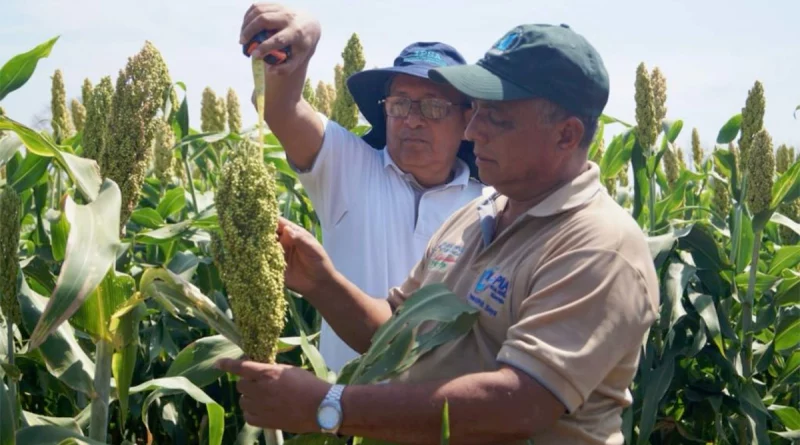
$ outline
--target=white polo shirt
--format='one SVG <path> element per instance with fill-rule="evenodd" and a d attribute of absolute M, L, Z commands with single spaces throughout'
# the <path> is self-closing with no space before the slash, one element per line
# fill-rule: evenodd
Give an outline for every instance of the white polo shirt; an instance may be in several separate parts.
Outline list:
<path fill-rule="evenodd" d="M 430 239 L 436 230 L 453 212 L 482 194 L 484 185 L 469 177 L 468 165 L 459 158 L 452 181 L 447 184 L 422 191 L 411 175 L 403 173 L 394 162 L 386 149 L 376 150 L 353 133 L 318 113 L 324 125 L 324 137 L 321 149 L 312 167 L 306 171 L 300 171 L 293 166 L 313 205 L 321 222 L 323 245 L 338 271 L 367 294 L 377 298 L 386 298 L 390 288 L 402 284 L 424 253 Z M 323 321 L 321 330 L 320 351 L 330 369 L 338 374 L 346 363 L 359 355 L 337 336 L 329 325 Z"/>

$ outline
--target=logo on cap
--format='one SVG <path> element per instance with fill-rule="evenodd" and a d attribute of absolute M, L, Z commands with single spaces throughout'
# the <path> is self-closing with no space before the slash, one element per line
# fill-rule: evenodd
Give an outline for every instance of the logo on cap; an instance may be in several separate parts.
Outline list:
<path fill-rule="evenodd" d="M 519 44 L 521 40 L 521 34 L 517 31 L 513 31 L 508 33 L 495 44 L 492 49 L 502 51 L 506 51 L 510 50 L 514 48 Z"/>
<path fill-rule="evenodd" d="M 415 50 L 408 55 L 404 57 L 404 61 L 410 63 L 421 63 L 442 66 L 446 65 L 445 61 L 439 52 L 427 50 Z"/>

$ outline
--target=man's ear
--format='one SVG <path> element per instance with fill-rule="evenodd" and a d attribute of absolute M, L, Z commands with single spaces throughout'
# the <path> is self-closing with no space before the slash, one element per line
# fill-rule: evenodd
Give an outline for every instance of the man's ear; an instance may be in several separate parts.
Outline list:
<path fill-rule="evenodd" d="M 582 122 L 576 116 L 572 116 L 558 124 L 558 141 L 557 143 L 560 150 L 572 150 L 580 148 L 580 144 L 583 138 L 585 132 L 585 128 Z"/>

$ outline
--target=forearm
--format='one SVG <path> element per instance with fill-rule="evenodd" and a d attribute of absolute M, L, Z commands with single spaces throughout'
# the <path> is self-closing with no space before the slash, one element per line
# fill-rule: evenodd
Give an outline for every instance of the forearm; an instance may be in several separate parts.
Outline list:
<path fill-rule="evenodd" d="M 266 123 L 270 130 L 281 143 L 289 159 L 298 167 L 305 170 L 311 166 L 321 146 L 324 132 L 321 121 L 313 108 L 303 97 L 303 91 L 307 68 L 307 62 L 289 75 L 275 75 L 265 74 L 265 81 L 266 85 L 264 97 L 265 107 L 264 115 Z"/>
<path fill-rule="evenodd" d="M 340 434 L 365 437 L 405 444 L 430 444 L 439 442 L 444 401 L 448 402 L 451 443 L 468 444 L 506 443 L 516 440 L 524 440 L 553 424 L 560 410 L 549 392 L 537 384 L 525 381 L 528 377 L 507 367 L 498 371 L 466 375 L 449 381 L 414 384 L 359 385 L 346 387 L 342 401 L 344 415 Z"/>
<path fill-rule="evenodd" d="M 392 311 L 387 300 L 374 298 L 365 293 L 338 272 L 325 284 L 319 290 L 304 296 L 320 313 L 340 338 L 356 351 L 362 354 L 369 349 L 373 335 L 392 315 Z"/>

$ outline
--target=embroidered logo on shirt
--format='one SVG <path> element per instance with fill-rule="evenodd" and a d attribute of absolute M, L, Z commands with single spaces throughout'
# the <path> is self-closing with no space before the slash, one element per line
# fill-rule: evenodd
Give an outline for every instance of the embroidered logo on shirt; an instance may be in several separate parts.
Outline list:
<path fill-rule="evenodd" d="M 509 287 L 509 280 L 493 268 L 489 268 L 484 271 L 476 282 L 473 292 L 469 296 L 469 301 L 493 317 L 497 316 L 497 310 L 496 306 L 501 306 L 505 303 Z"/>
<path fill-rule="evenodd" d="M 449 266 L 455 263 L 457 259 L 463 252 L 463 246 L 456 245 L 448 242 L 444 242 L 436 246 L 432 253 L 429 263 L 429 268 L 432 270 L 444 270 Z"/>

